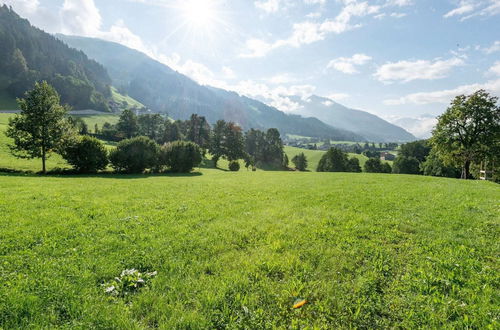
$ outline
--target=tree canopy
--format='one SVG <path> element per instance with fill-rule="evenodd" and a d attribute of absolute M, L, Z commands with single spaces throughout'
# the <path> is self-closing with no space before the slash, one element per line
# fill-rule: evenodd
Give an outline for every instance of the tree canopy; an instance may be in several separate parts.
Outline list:
<path fill-rule="evenodd" d="M 497 157 L 500 152 L 500 109 L 497 103 L 499 98 L 489 95 L 485 90 L 479 90 L 470 95 L 460 95 L 455 98 L 445 113 L 438 118 L 438 123 L 434 131 L 430 141 L 440 158 L 444 161 L 446 165 L 460 165 L 462 169 L 461 179 L 466 179 L 471 177 L 470 172 L 470 167 L 472 163 L 479 163 L 493 157 Z"/>
<path fill-rule="evenodd" d="M 58 94 L 55 89 L 44 81 L 40 83 L 36 83 L 33 90 L 26 92 L 25 98 L 17 100 L 21 109 L 21 113 L 10 119 L 6 135 L 14 140 L 14 144 L 10 146 L 11 151 L 16 157 L 23 158 L 42 158 L 42 172 L 46 174 L 46 160 L 54 150 L 58 148 L 65 135 L 70 133 L 71 126 L 66 119 L 67 109 L 60 105 L 60 99 Z"/>

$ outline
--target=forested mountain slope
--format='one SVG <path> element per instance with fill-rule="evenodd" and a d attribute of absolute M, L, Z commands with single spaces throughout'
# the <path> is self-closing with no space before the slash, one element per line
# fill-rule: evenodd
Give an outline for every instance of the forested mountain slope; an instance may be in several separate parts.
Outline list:
<path fill-rule="evenodd" d="M 84 109 L 89 108 L 104 111 L 108 110 L 107 100 L 111 95 L 110 88 L 111 80 L 105 68 L 94 60 L 90 60 L 83 52 L 71 48 L 53 36 L 33 26 L 26 20 L 21 18 L 11 9 L 5 5 L 0 7 L 0 94 L 13 98 L 22 96 L 25 91 L 32 88 L 35 81 L 46 80 L 56 88 L 61 96 L 61 101 L 68 104 L 77 109 Z"/>

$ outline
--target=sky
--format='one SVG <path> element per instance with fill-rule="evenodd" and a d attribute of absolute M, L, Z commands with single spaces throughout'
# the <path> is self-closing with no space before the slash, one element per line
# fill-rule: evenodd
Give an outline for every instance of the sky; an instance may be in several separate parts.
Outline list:
<path fill-rule="evenodd" d="M 444 112 L 454 96 L 469 93 L 482 88 L 500 97 L 500 0 L 228 0 L 0 0 L 10 6 L 34 25 L 48 32 L 101 38 L 120 43 L 143 52 L 201 83 L 239 92 L 244 95 L 257 98 L 286 112 L 297 113 L 301 109 L 288 97 L 295 94 L 305 98 L 313 94 L 326 97 L 352 108 L 364 110 L 396 122 L 403 118 L 414 118 L 420 121 L 421 129 L 428 129 L 435 121 L 434 117 Z"/>

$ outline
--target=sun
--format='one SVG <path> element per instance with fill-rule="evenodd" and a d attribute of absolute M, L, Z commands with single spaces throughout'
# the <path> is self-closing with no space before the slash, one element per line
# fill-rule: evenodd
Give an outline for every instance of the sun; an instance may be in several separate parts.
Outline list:
<path fill-rule="evenodd" d="M 180 6 L 181 13 L 186 24 L 192 28 L 199 29 L 211 29 L 218 20 L 218 13 L 215 0 L 184 0 Z"/>

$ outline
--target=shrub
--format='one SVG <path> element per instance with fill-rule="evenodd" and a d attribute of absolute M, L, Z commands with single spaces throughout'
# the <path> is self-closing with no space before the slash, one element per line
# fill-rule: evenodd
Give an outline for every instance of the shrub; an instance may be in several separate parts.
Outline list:
<path fill-rule="evenodd" d="M 238 161 L 232 161 L 229 163 L 229 167 L 230 171 L 232 171 L 236 172 L 240 170 L 240 165 Z"/>
<path fill-rule="evenodd" d="M 347 166 L 348 158 L 346 153 L 341 150 L 337 148 L 330 148 L 321 158 L 317 168 L 317 172 L 347 172 Z"/>
<path fill-rule="evenodd" d="M 358 173 L 362 171 L 358 158 L 353 157 L 348 160 L 347 167 L 348 172 L 354 172 Z"/>
<path fill-rule="evenodd" d="M 112 165 L 115 170 L 130 173 L 142 173 L 145 169 L 154 167 L 158 165 L 159 147 L 154 141 L 146 137 L 135 137 L 137 138 L 127 139 L 118 143 L 117 148 L 110 153 L 110 160 Z"/>
<path fill-rule="evenodd" d="M 63 147 L 61 154 L 64 159 L 77 171 L 81 173 L 96 173 L 97 171 L 105 169 L 108 164 L 108 153 L 103 143 L 99 140 L 93 137 L 87 136 L 79 136 L 74 141 L 68 142 L 68 144 Z"/>
<path fill-rule="evenodd" d="M 420 164 L 419 160 L 415 157 L 398 156 L 395 160 L 393 164 L 393 172 L 397 174 L 420 174 Z"/>
<path fill-rule="evenodd" d="M 391 173 L 392 169 L 390 165 L 387 163 L 382 163 L 382 161 L 378 158 L 371 158 L 366 161 L 366 162 L 364 166 L 364 171 L 370 173 Z"/>
<path fill-rule="evenodd" d="M 198 145 L 192 142 L 184 141 L 175 141 L 164 145 L 161 149 L 160 164 L 169 167 L 171 171 L 179 173 L 188 173 L 192 171 L 194 167 L 199 166 L 202 160 L 202 150 Z"/>
<path fill-rule="evenodd" d="M 304 153 L 300 153 L 292 158 L 292 162 L 293 162 L 297 170 L 301 171 L 305 171 L 307 169 L 308 163 L 307 158 Z"/>

